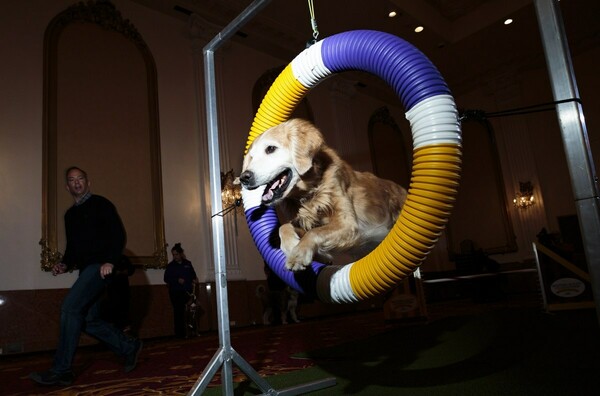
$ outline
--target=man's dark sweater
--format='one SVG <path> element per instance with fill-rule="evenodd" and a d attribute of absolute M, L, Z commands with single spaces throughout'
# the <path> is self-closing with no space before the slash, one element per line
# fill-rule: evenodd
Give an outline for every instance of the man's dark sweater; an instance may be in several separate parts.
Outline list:
<path fill-rule="evenodd" d="M 69 269 L 77 269 L 81 270 L 90 264 L 99 263 L 111 263 L 118 269 L 125 244 L 125 230 L 115 207 L 108 199 L 98 195 L 92 195 L 81 204 L 70 207 L 65 214 L 65 224 L 67 244 L 62 262 L 66 264 Z"/>

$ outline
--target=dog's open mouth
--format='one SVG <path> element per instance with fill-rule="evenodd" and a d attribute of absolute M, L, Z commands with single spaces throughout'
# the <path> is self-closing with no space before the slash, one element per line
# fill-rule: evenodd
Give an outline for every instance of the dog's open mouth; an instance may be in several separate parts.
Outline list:
<path fill-rule="evenodd" d="M 275 179 L 268 183 L 263 194 L 262 199 L 263 204 L 269 204 L 278 199 L 282 197 L 288 186 L 291 180 L 292 173 L 291 169 L 286 169 L 275 178 Z"/>

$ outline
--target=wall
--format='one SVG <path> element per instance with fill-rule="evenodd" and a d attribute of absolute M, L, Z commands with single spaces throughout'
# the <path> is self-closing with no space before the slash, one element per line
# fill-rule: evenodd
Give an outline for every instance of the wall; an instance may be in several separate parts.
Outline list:
<path fill-rule="evenodd" d="M 41 202 L 42 142 L 43 42 L 45 29 L 51 19 L 70 5 L 70 1 L 35 1 L 8 5 L 2 14 L 2 37 L 1 48 L 7 56 L 2 68 L 2 74 L 11 78 L 2 79 L 2 94 L 0 98 L 2 141 L 0 178 L 2 185 L 0 212 L 3 223 L 0 232 L 3 255 L 1 266 L 18 265 L 18 270 L 7 272 L 0 280 L 0 290 L 23 290 L 67 287 L 74 281 L 75 273 L 55 278 L 39 270 Z M 124 18 L 131 19 L 154 54 L 158 75 L 160 123 L 162 152 L 165 228 L 168 243 L 182 242 L 184 247 L 189 246 L 188 255 L 193 262 L 203 262 L 201 252 L 208 250 L 208 243 L 196 232 L 200 227 L 200 209 L 199 162 L 205 160 L 198 149 L 197 110 L 191 56 L 191 45 L 186 36 L 186 24 L 130 2 L 114 2 Z M 162 283 L 162 271 L 147 271 L 147 281 L 151 284 Z M 207 271 L 201 266 L 197 269 L 202 275 Z M 159 23 L 161 28 L 159 33 L 155 27 Z"/>
<path fill-rule="evenodd" d="M 23 351 L 53 348 L 56 340 L 58 309 L 63 295 L 76 278 L 76 272 L 56 277 L 40 270 L 40 251 L 42 196 L 42 120 L 44 31 L 53 17 L 74 3 L 73 1 L 42 1 L 10 2 L 0 14 L 0 48 L 5 55 L 0 74 L 0 166 L 0 249 L 3 253 L 0 264 L 3 274 L 0 278 L 0 296 L 3 303 L 0 307 L 0 348 L 22 345 Z M 114 1 L 124 19 L 130 19 L 152 52 L 156 63 L 158 79 L 165 230 L 168 244 L 182 242 L 200 277 L 207 277 L 210 260 L 210 238 L 199 232 L 207 222 L 200 214 L 203 210 L 201 164 L 206 161 L 206 153 L 200 150 L 199 106 L 195 79 L 192 47 L 186 23 L 163 15 L 129 1 Z M 170 334 L 169 321 L 164 320 L 164 314 L 170 310 L 160 270 L 138 270 L 132 279 L 135 294 L 151 302 L 142 335 L 154 336 Z"/>
<path fill-rule="evenodd" d="M 496 137 L 509 206 L 508 210 L 517 238 L 518 252 L 494 256 L 496 260 L 507 263 L 532 259 L 531 243 L 537 240 L 536 235 L 544 227 L 550 232 L 558 232 L 557 216 L 576 214 L 576 211 L 564 149 L 564 144 L 558 125 L 556 112 L 548 105 L 549 111 L 507 117 L 489 118 Z M 458 106 L 467 109 L 480 109 L 490 113 L 528 106 L 552 103 L 553 99 L 547 69 L 532 69 L 522 73 L 504 73 L 482 84 L 476 89 L 456 98 Z M 598 130 L 600 99 L 597 93 L 599 80 L 592 70 L 600 58 L 599 48 L 593 48 L 584 53 L 573 55 L 574 69 L 583 106 L 592 156 L 597 159 L 594 163 L 596 174 L 599 168 L 600 144 Z M 533 181 L 537 204 L 528 210 L 519 210 L 510 205 L 513 197 L 519 186 L 518 181 Z"/>

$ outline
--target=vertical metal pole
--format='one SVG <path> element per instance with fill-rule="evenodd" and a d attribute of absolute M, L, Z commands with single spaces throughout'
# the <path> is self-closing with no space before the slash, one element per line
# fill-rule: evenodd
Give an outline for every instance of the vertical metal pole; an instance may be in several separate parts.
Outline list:
<path fill-rule="evenodd" d="M 224 387 L 224 394 L 233 395 L 233 390 L 229 388 L 233 382 L 231 361 L 228 350 L 230 343 L 230 333 L 228 309 L 228 296 L 227 292 L 225 248 L 223 218 L 219 216 L 212 216 L 213 246 L 215 265 L 215 281 L 219 340 L 222 347 L 222 356 L 218 361 L 222 366 L 222 383 Z M 206 84 L 205 89 L 206 99 L 208 136 L 209 166 L 211 201 L 211 208 L 218 213 L 222 209 L 222 203 L 220 197 L 220 163 L 217 121 L 216 88 L 214 62 L 214 55 L 213 51 L 204 50 L 204 65 Z"/>
<path fill-rule="evenodd" d="M 212 216 L 213 246 L 215 261 L 215 281 L 217 305 L 218 328 L 220 347 L 188 394 L 193 396 L 202 394 L 221 365 L 222 367 L 222 376 L 223 394 L 229 396 L 234 395 L 232 372 L 232 363 L 236 363 L 241 370 L 259 387 L 263 394 L 274 395 L 298 395 L 327 387 L 333 386 L 337 383 L 334 378 L 327 378 L 277 391 L 264 379 L 232 348 L 228 310 L 227 280 L 223 218 L 222 216 Z M 257 14 L 268 4 L 271 0 L 256 0 L 208 43 L 203 50 L 205 62 L 205 85 L 209 160 L 209 168 L 211 196 L 211 206 L 214 213 L 222 213 L 218 127 L 218 123 L 214 51 L 227 41 L 233 35 L 248 21 Z"/>
<path fill-rule="evenodd" d="M 535 258 L 538 277 L 538 281 L 540 286 L 540 290 L 542 295 L 543 302 L 543 306 L 544 310 L 548 311 L 548 305 L 544 282 L 542 270 L 540 263 L 539 253 L 538 252 L 536 242 L 533 242 L 532 245 L 534 253 Z"/>
<path fill-rule="evenodd" d="M 597 178 L 595 174 L 593 160 L 589 144 L 582 106 L 578 101 L 571 101 L 557 105 L 557 111 L 574 194 L 588 268 L 592 281 L 592 286 L 597 315 L 600 323 L 600 211 Z M 558 1 L 554 0 L 535 0 L 536 11 L 555 101 L 560 101 L 580 98 L 572 65 Z"/>
<path fill-rule="evenodd" d="M 222 212 L 221 190 L 218 121 L 214 52 L 249 20 L 268 4 L 270 0 L 256 0 L 203 48 L 204 57 L 204 68 L 206 84 L 205 88 L 209 161 L 209 168 L 211 199 L 211 206 L 214 213 Z M 213 247 L 215 263 L 215 281 L 219 340 L 221 347 L 189 394 L 192 395 L 201 394 L 220 365 L 222 365 L 222 384 L 225 395 L 233 395 L 233 383 L 232 368 L 233 352 L 231 347 L 230 328 L 228 306 L 227 280 L 223 218 L 222 216 L 212 216 Z"/>

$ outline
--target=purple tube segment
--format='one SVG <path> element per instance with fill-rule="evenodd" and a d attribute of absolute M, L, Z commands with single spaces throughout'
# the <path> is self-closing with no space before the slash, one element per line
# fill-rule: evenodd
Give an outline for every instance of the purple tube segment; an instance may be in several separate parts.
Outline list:
<path fill-rule="evenodd" d="M 356 30 L 333 35 L 323 40 L 321 51 L 323 61 L 326 67 L 334 73 L 350 70 L 359 70 L 371 73 L 383 79 L 393 88 L 399 97 L 406 111 L 410 110 L 414 105 L 427 98 L 437 95 L 450 94 L 450 90 L 436 67 L 430 62 L 428 58 L 411 44 L 396 36 L 383 32 L 368 30 Z M 421 82 L 415 85 L 415 79 Z"/>
<path fill-rule="evenodd" d="M 260 206 L 246 210 L 245 215 L 251 234 L 258 249 L 268 266 L 287 284 L 301 293 L 315 296 L 316 278 L 319 272 L 326 265 L 315 261 L 312 263 L 310 268 L 304 271 L 296 272 L 288 270 L 285 266 L 286 256 L 280 249 L 280 241 L 278 233 L 280 224 L 276 212 L 273 208 Z"/>

